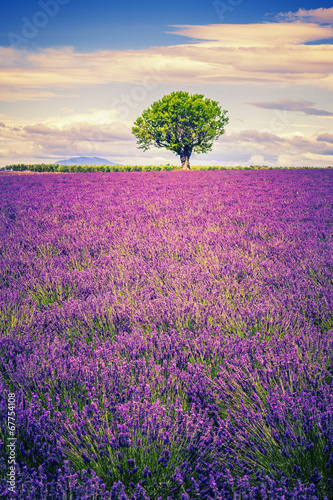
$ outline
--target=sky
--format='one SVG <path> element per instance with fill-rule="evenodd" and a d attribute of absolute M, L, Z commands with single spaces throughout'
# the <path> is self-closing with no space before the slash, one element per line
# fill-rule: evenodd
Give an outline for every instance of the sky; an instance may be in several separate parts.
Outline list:
<path fill-rule="evenodd" d="M 146 152 L 137 148 L 136 140 L 131 131 L 133 123 L 153 102 L 174 91 L 183 90 L 192 94 L 198 93 L 217 101 L 228 113 L 229 121 L 224 134 L 214 144 L 211 153 L 192 155 L 191 165 L 333 166 L 333 8 L 329 2 L 299 1 L 214 0 L 209 2 L 196 0 L 159 2 L 147 0 L 119 2 L 103 0 L 13 0 L 2 7 L 0 19 L 0 167 L 14 163 L 52 163 L 67 158 L 81 156 L 99 157 L 121 164 L 135 165 L 179 163 L 179 157 L 167 150 L 154 148 Z"/>

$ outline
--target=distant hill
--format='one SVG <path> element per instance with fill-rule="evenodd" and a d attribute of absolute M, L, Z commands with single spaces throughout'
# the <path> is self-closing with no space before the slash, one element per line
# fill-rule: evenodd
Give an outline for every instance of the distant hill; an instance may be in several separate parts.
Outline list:
<path fill-rule="evenodd" d="M 69 165 L 67 166 L 74 165 L 119 165 L 119 163 L 114 163 L 102 158 L 94 157 L 73 157 L 75 158 L 70 158 L 66 160 L 60 160 L 56 162 L 55 163 L 55 164 L 62 165 Z"/>

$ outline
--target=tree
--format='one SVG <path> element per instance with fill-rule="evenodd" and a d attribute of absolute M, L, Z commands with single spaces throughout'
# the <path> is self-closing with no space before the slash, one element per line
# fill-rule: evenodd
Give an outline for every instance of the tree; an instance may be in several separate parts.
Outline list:
<path fill-rule="evenodd" d="M 213 141 L 225 132 L 224 128 L 229 120 L 226 110 L 222 110 L 217 102 L 206 98 L 201 94 L 191 94 L 181 91 L 177 91 L 165 96 L 160 100 L 153 103 L 150 108 L 144 110 L 141 117 L 137 118 L 131 132 L 136 136 L 138 147 L 146 151 L 152 146 L 168 149 L 179 155 L 183 169 L 190 169 L 189 159 L 192 153 L 205 153 L 212 150 Z"/>

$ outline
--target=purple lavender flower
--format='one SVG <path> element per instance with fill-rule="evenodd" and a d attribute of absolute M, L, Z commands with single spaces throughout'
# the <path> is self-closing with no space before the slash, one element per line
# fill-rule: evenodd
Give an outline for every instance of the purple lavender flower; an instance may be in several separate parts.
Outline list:
<path fill-rule="evenodd" d="M 10 455 L 9 412 L 15 412 L 16 498 L 156 499 L 226 499 L 245 498 L 315 500 L 333 499 L 333 432 L 332 428 L 333 324 L 333 175 L 331 170 L 260 171 L 230 171 L 85 174 L 7 175 L 1 179 L 0 220 L 0 430 L 0 495 L 10 498 L 7 477 Z M 15 406 L 8 397 L 15 393 Z"/>

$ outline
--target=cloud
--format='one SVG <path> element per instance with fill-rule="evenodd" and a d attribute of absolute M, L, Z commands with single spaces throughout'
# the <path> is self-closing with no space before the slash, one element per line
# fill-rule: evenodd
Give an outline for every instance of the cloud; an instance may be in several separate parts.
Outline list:
<path fill-rule="evenodd" d="M 297 45 L 333 36 L 333 28 L 329 26 L 320 26 L 315 23 L 292 23 L 294 24 L 280 22 L 276 23 L 267 22 L 260 24 L 231 24 L 195 25 L 176 25 L 171 27 L 175 30 L 168 33 L 175 34 L 194 39 L 201 40 L 205 40 L 202 45 L 208 47 L 220 46 L 227 47 L 282 47 L 288 45 Z"/>
<path fill-rule="evenodd" d="M 259 131 L 255 129 L 251 129 L 247 130 L 244 130 L 240 132 L 235 132 L 230 134 L 223 137 L 222 142 L 233 142 L 237 141 L 238 143 L 249 144 L 258 144 L 263 145 L 268 143 L 270 145 L 274 144 L 277 145 L 285 141 L 281 137 L 277 135 L 270 132 L 263 131 Z"/>
<path fill-rule="evenodd" d="M 278 99 L 277 101 L 259 102 L 250 102 L 246 103 L 254 106 L 259 108 L 270 109 L 275 109 L 279 110 L 297 112 L 301 112 L 308 115 L 327 116 L 333 116 L 333 113 L 325 110 L 319 109 L 314 107 L 315 103 L 310 101 L 300 100 L 297 101 L 288 99 Z"/>
<path fill-rule="evenodd" d="M 13 82 L 13 85 L 0 85 L 0 101 L 6 102 L 29 101 L 43 101 L 47 100 L 52 97 L 60 97 L 65 95 L 61 93 L 56 91 L 51 91 L 39 89 L 29 89 L 25 87 L 20 87 L 20 85 L 15 85 Z M 1 75 L 1 69 L 0 72 Z"/>
<path fill-rule="evenodd" d="M 301 20 L 302 21 L 306 20 L 311 22 L 329 24 L 333 24 L 333 7 L 329 8 L 320 8 L 308 10 L 301 8 L 296 12 L 279 13 L 276 17 L 277 20 L 282 19 L 282 20 L 295 21 Z"/>
<path fill-rule="evenodd" d="M 333 143 L 333 134 L 327 133 L 323 133 L 325 134 L 322 134 L 317 137 L 317 141 L 323 141 L 329 143 Z"/>
<path fill-rule="evenodd" d="M 177 26 L 175 32 L 187 38 L 194 38 L 199 41 L 172 46 L 154 47 L 142 50 L 108 50 L 80 53 L 76 53 L 72 47 L 44 49 L 34 52 L 10 48 L 0 48 L 0 54 L 2 61 L 0 68 L 0 100 L 7 101 L 34 100 L 44 100 L 56 96 L 74 96 L 73 91 L 83 86 L 94 86 L 115 83 L 130 83 L 135 86 L 138 94 L 161 84 L 183 85 L 227 83 L 286 83 L 317 84 L 323 82 L 332 87 L 333 58 L 331 45 L 306 45 L 306 42 L 333 37 L 333 27 L 311 23 L 291 22 L 241 25 Z"/>
<path fill-rule="evenodd" d="M 275 166 L 283 165 L 292 166 L 327 166 L 333 163 L 333 152 L 331 144 L 320 143 L 315 135 L 311 136 L 306 136 L 299 132 L 282 136 L 273 133 L 269 131 L 251 129 L 224 135 L 217 141 L 213 155 L 216 159 L 232 159 L 237 162 L 241 160 L 247 164 L 252 164 L 259 161 L 258 158 L 264 159 L 259 163 Z"/>
<path fill-rule="evenodd" d="M 75 156 L 82 155 L 98 156 L 101 152 L 108 155 L 120 155 L 122 151 L 128 150 L 128 145 L 132 145 L 132 150 L 136 149 L 134 138 L 131 133 L 131 123 L 117 119 L 117 112 L 110 110 L 98 110 L 91 113 L 74 115 L 63 118 L 51 118 L 40 123 L 33 123 L 17 126 L 9 126 L 0 129 L 0 140 L 5 140 L 6 147 L 4 156 L 11 157 L 27 158 L 27 156 L 43 157 L 58 159 L 59 154 Z"/>

